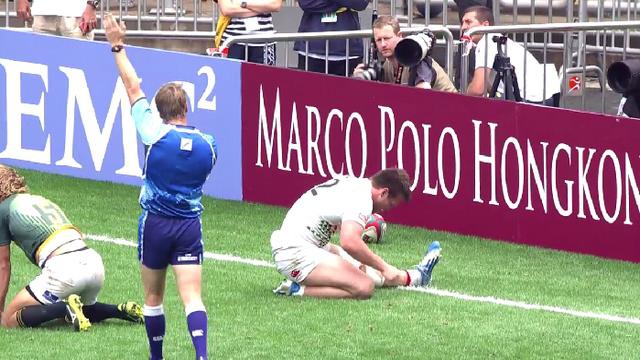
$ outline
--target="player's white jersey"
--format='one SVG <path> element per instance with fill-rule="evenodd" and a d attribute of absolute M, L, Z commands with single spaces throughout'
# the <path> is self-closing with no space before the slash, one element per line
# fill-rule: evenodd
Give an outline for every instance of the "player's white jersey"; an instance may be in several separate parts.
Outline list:
<path fill-rule="evenodd" d="M 373 212 L 373 203 L 371 195 L 372 184 L 368 178 L 343 177 L 329 180 L 322 184 L 316 186 L 305 193 L 297 200 L 288 212 L 284 220 L 281 230 L 295 237 L 300 238 L 321 248 L 329 242 L 331 237 L 339 229 L 341 222 L 349 220 L 355 221 L 364 226 L 368 215 Z"/>

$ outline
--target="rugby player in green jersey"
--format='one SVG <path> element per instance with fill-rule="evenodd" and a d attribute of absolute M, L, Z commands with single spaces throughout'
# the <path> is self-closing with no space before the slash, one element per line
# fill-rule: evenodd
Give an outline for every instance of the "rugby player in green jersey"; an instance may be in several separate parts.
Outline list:
<path fill-rule="evenodd" d="M 4 327 L 36 327 L 53 320 L 66 318 L 73 326 L 76 331 L 85 331 L 94 323 L 110 318 L 116 318 L 143 324 L 142 308 L 134 302 L 127 302 L 116 305 L 97 302 L 97 296 L 104 283 L 104 269 L 102 260 L 99 254 L 85 244 L 81 232 L 73 226 L 59 207 L 44 197 L 29 194 L 25 179 L 11 168 L 0 163 L 0 324 Z M 5 303 L 11 273 L 10 252 L 10 244 L 12 240 L 21 249 L 32 263 L 41 268 L 41 273 L 16 295 L 5 309 Z"/>

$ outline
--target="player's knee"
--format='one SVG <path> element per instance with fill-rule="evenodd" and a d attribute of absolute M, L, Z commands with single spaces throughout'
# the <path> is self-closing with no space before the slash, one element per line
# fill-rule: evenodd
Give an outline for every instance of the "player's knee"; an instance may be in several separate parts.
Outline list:
<path fill-rule="evenodd" d="M 370 299 L 373 295 L 375 288 L 373 281 L 367 278 L 366 281 L 361 281 L 357 283 L 354 289 L 353 294 L 354 298 L 361 300 L 365 300 Z"/>
<path fill-rule="evenodd" d="M 11 314 L 4 312 L 1 314 L 0 321 L 0 327 L 5 328 L 11 328 L 16 326 L 15 321 L 11 321 L 11 317 L 15 314 Z"/>

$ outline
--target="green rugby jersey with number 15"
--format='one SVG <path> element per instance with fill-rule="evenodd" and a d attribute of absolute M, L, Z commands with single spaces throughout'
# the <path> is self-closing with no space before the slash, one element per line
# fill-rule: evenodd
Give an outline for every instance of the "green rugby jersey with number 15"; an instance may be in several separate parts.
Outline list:
<path fill-rule="evenodd" d="M 36 264 L 36 252 L 39 246 L 53 234 L 57 231 L 73 227 L 64 213 L 56 204 L 43 197 L 29 194 L 16 194 L 9 197 L 0 203 L 0 246 L 7 245 L 13 240 L 25 253 L 27 257 L 32 263 Z"/>

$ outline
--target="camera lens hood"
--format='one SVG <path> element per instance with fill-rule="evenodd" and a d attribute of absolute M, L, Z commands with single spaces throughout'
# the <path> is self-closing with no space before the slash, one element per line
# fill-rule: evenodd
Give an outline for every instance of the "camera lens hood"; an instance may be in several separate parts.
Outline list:
<path fill-rule="evenodd" d="M 640 91 L 640 59 L 631 59 L 633 60 L 620 61 L 612 63 L 607 71 L 607 81 L 610 87 L 616 92 L 624 94 Z"/>

